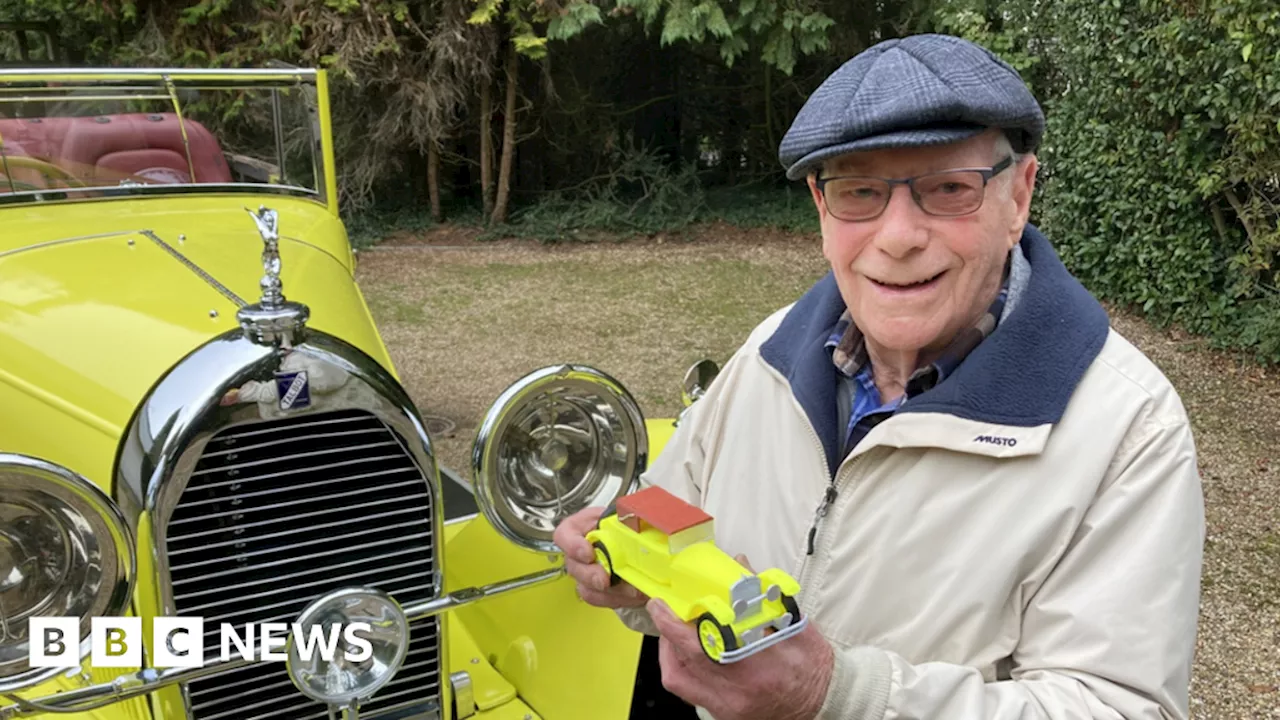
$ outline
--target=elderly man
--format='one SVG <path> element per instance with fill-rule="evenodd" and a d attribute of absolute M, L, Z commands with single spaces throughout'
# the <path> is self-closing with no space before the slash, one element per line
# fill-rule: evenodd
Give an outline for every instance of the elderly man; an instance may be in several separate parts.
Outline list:
<path fill-rule="evenodd" d="M 755 329 L 644 476 L 714 515 L 717 544 L 756 568 L 781 567 L 799 580 L 806 631 L 731 665 L 716 665 L 703 656 L 694 629 L 628 585 L 611 586 L 582 537 L 600 514 L 591 509 L 565 519 L 555 535 L 585 601 L 615 609 L 632 628 L 660 636 L 663 685 L 717 720 L 736 718 L 1185 718 L 1196 628 L 1204 519 L 1193 439 L 1183 406 L 1169 382 L 1147 358 L 1111 328 L 1103 309 L 1063 266 L 1049 241 L 1028 222 L 1044 118 L 1017 72 L 984 49 L 953 37 L 917 36 L 878 44 L 846 63 L 811 96 L 782 142 L 780 154 L 790 179 L 806 179 L 817 210 L 830 274 Z"/>

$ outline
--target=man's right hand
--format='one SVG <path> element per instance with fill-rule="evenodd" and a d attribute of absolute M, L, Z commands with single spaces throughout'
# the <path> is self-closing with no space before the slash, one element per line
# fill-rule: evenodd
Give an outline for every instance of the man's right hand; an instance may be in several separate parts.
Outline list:
<path fill-rule="evenodd" d="M 594 507 L 584 509 L 564 519 L 556 528 L 553 534 L 553 541 L 564 553 L 566 570 L 577 582 L 577 592 L 584 601 L 595 606 L 610 608 L 643 607 L 650 598 L 625 581 L 611 587 L 609 573 L 596 561 L 594 550 L 585 538 L 586 533 L 595 528 L 598 519 L 603 514 L 604 508 Z"/>

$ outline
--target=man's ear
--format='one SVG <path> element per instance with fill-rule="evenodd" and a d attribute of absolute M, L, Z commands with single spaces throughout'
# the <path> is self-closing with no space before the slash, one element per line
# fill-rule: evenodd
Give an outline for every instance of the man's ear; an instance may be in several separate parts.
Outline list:
<path fill-rule="evenodd" d="M 811 192 L 812 197 L 819 215 L 820 219 L 825 217 L 825 209 L 824 200 L 822 194 L 819 190 L 816 183 L 817 175 L 817 171 L 812 171 L 806 176 L 806 181 Z"/>
<path fill-rule="evenodd" d="M 1034 194 L 1035 185 L 1038 168 L 1038 158 L 1034 155 L 1026 155 L 1013 169 L 1015 174 L 1012 179 L 1011 196 L 1015 206 L 1014 224 L 1011 228 L 1011 245 L 1019 240 L 1023 229 L 1029 220 L 1031 200 Z"/>

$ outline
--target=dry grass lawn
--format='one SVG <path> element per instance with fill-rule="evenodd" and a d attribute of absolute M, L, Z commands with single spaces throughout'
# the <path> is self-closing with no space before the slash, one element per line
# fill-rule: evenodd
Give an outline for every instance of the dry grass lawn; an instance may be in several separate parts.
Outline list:
<path fill-rule="evenodd" d="M 815 238 L 711 226 L 684 238 L 547 247 L 529 243 L 475 243 L 466 231 L 443 229 L 425 236 L 396 238 L 360 255 L 359 280 L 410 393 L 431 420 L 441 461 L 467 475 L 471 441 L 485 410 L 506 386 L 534 368 L 567 361 L 592 365 L 616 377 L 633 393 L 648 417 L 670 416 L 679 410 L 681 376 L 690 363 L 707 356 L 722 362 L 761 318 L 798 295 L 826 270 Z M 1193 717 L 1209 719 L 1280 718 L 1280 373 L 1255 369 L 1175 332 L 1159 331 L 1132 316 L 1112 313 L 1116 328 L 1150 355 L 1178 387 L 1195 425 L 1208 513 L 1208 532 L 1199 646 L 1193 683 Z"/>

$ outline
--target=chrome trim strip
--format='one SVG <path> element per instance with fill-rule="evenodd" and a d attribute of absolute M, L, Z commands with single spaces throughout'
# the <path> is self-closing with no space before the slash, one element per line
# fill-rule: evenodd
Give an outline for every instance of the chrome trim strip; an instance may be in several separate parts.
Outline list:
<path fill-rule="evenodd" d="M 0 258 L 30 250 L 34 250 L 56 245 L 81 241 L 123 236 L 141 233 L 141 229 L 121 231 L 71 237 L 41 242 L 31 245 L 19 247 L 0 252 Z"/>
<path fill-rule="evenodd" d="M 310 200 L 324 207 L 325 203 L 323 195 L 317 190 L 292 186 L 251 183 L 174 183 L 162 184 L 122 186 L 88 186 L 81 188 L 58 188 L 47 190 L 22 191 L 0 195 L 0 206 L 24 204 L 52 205 L 69 201 L 80 202 L 106 202 L 118 199 L 132 199 L 171 195 L 240 193 L 297 197 Z M 87 192 L 100 192 L 109 193 L 108 197 L 81 196 Z M 44 199 L 42 195 L 66 195 L 64 199 Z"/>
<path fill-rule="evenodd" d="M 65 99 L 61 96 L 67 95 L 68 88 L 62 87 L 48 87 L 46 88 L 25 88 L 26 92 L 36 93 L 47 91 L 49 96 L 6 94 L 0 95 L 0 103 L 23 103 L 47 101 L 51 99 Z M 109 95 L 74 95 L 74 99 L 81 102 L 98 101 L 144 100 L 171 100 L 171 94 L 159 94 L 153 95 L 130 93 L 126 95 L 119 94 Z"/>
<path fill-rule="evenodd" d="M 77 236 L 40 242 L 30 245 L 14 248 L 0 252 L 0 259 L 10 255 L 14 255 L 31 250 L 35 250 L 57 245 L 75 242 L 125 236 L 143 233 L 147 229 L 133 229 L 120 231 L 88 235 Z M 344 263 L 330 252 L 324 248 L 290 236 L 282 235 L 280 239 L 289 241 L 319 252 L 345 267 Z"/>
<path fill-rule="evenodd" d="M 246 78 L 264 78 L 295 79 L 299 77 L 315 78 L 319 72 L 313 68 L 267 69 L 252 68 L 246 69 L 200 69 L 163 67 L 151 68 L 77 68 L 32 68 L 0 69 L 0 81 L 7 77 L 31 77 L 48 76 L 60 79 L 90 79 L 102 77 L 119 78 L 134 78 L 157 81 L 163 73 L 171 75 L 176 79 L 230 76 Z"/>
<path fill-rule="evenodd" d="M 448 525 L 467 522 L 479 516 L 479 513 L 473 513 L 462 516 L 446 521 L 446 526 Z"/>
<path fill-rule="evenodd" d="M 239 307 L 245 307 L 248 303 L 188 258 L 163 240 L 154 232 L 150 230 L 141 230 L 140 233 L 158 245 L 191 271 L 224 296 Z"/>
<path fill-rule="evenodd" d="M 132 674 L 120 676 L 112 682 L 67 691 L 29 702 L 29 707 L 17 704 L 0 707 L 0 720 L 34 715 L 47 710 L 36 709 L 36 705 L 66 712 L 87 710 L 152 692 L 162 687 L 216 675 L 259 662 L 238 658 L 229 661 L 211 663 L 199 668 L 170 668 L 159 670 L 148 668 Z M 462 589 L 432 600 L 417 602 L 403 607 L 410 622 L 414 622 L 492 597 L 529 588 L 555 580 L 565 574 L 563 565 L 485 586 Z M 782 631 L 768 637 L 787 636 Z M 804 621 L 791 627 L 803 627 Z"/>

